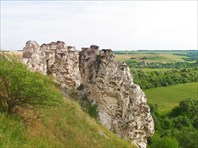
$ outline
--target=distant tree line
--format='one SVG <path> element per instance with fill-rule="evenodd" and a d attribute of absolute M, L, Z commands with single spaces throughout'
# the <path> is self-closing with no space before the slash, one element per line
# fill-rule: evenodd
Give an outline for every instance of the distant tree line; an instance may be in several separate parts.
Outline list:
<path fill-rule="evenodd" d="M 187 51 L 187 53 L 174 53 L 174 55 L 184 56 L 188 56 L 185 58 L 183 58 L 184 60 L 189 61 L 198 61 L 198 51 L 196 50 L 190 50 L 192 51 Z"/>
<path fill-rule="evenodd" d="M 131 60 L 126 60 L 125 63 L 131 68 L 173 68 L 177 69 L 182 68 L 187 68 L 198 67 L 198 59 L 197 61 L 192 63 L 186 62 L 181 62 L 169 63 L 153 62 L 149 63 L 143 62 L 138 62 L 134 60 L 130 59 Z"/>
<path fill-rule="evenodd" d="M 113 50 L 114 54 L 125 54 L 140 53 L 152 54 L 153 52 L 153 54 L 158 53 L 166 53 L 164 52 L 168 53 L 172 53 L 176 55 L 180 55 L 185 56 L 189 53 L 197 54 L 198 51 L 196 50 L 114 50 L 114 52 Z"/>
<path fill-rule="evenodd" d="M 198 69 L 196 66 L 195 68 L 179 69 L 175 69 L 167 71 L 145 71 L 133 69 L 131 69 L 131 73 L 134 78 L 134 82 L 140 85 L 142 89 L 146 89 L 158 87 L 167 86 L 178 84 L 181 84 L 193 82 L 198 82 Z"/>

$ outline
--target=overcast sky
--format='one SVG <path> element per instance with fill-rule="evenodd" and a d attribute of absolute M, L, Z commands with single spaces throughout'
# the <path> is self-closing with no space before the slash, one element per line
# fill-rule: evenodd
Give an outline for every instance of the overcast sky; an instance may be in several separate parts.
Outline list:
<path fill-rule="evenodd" d="M 82 47 L 88 47 L 92 44 L 98 45 L 102 48 L 109 48 L 115 50 L 136 50 L 141 49 L 145 50 L 150 49 L 158 50 L 191 49 L 197 49 L 197 1 L 127 1 L 123 2 L 109 1 L 79 2 L 81 1 L 71 2 L 58 1 L 53 2 L 31 1 L 27 2 L 23 1 L 19 2 L 15 1 L 1 1 L 1 49 L 12 50 L 18 50 L 23 49 L 27 40 L 36 40 L 39 44 L 48 43 L 52 41 L 62 40 L 68 45 L 75 46 L 78 50 Z"/>

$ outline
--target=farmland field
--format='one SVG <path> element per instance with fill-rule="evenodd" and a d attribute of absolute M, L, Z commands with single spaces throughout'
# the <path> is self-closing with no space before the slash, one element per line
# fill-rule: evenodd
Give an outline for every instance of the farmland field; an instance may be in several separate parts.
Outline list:
<path fill-rule="evenodd" d="M 145 91 L 146 96 L 147 96 L 149 104 L 150 103 L 157 104 L 160 112 L 162 113 L 166 113 L 170 111 L 173 107 L 178 106 L 180 101 L 185 99 L 188 98 L 197 98 L 198 100 L 198 83 L 189 83 L 185 84 L 181 84 L 167 87 L 162 87 L 154 88 L 146 90 Z"/>
<path fill-rule="evenodd" d="M 125 54 L 116 54 L 116 59 L 117 61 L 121 61 L 124 60 L 122 61 L 129 60 L 131 58 L 133 58 L 135 61 L 140 62 L 142 60 L 146 61 L 147 62 L 166 62 L 170 63 L 175 62 L 183 62 L 186 60 L 182 59 L 186 57 L 187 56 L 182 56 L 176 55 L 173 53 L 166 52 L 164 53 L 141 53 Z"/>

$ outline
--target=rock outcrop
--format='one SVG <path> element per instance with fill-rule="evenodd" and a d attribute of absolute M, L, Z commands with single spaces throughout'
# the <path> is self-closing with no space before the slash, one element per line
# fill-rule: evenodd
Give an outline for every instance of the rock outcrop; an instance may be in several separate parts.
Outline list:
<path fill-rule="evenodd" d="M 40 46 L 34 41 L 28 41 L 25 46 L 23 50 L 23 62 L 28 65 L 29 68 L 35 71 L 41 72 L 42 73 L 46 75 L 46 74 L 53 75 L 57 81 L 61 84 L 62 87 L 75 88 L 79 87 L 79 86 L 81 82 L 81 78 L 79 70 L 79 56 L 78 51 L 74 48 L 76 47 L 66 46 L 64 42 L 60 41 L 54 42 L 49 43 L 51 44 L 43 44 Z"/>
<path fill-rule="evenodd" d="M 80 54 L 80 69 L 83 89 L 87 92 L 89 100 L 93 101 L 98 105 L 99 113 L 99 119 L 105 127 L 114 132 L 118 134 L 122 138 L 130 140 L 134 143 L 136 143 L 139 147 L 144 148 L 146 147 L 147 137 L 151 136 L 154 132 L 154 124 L 152 116 L 150 114 L 150 109 L 146 103 L 147 100 L 145 95 L 138 85 L 134 84 L 130 71 L 127 65 L 123 62 L 119 63 L 115 62 L 113 53 L 110 49 L 104 50 L 99 50 L 99 46 L 93 46 L 93 45 L 89 48 L 83 48 Z"/>
<path fill-rule="evenodd" d="M 87 99 L 91 102 L 97 104 L 99 112 L 99 121 L 110 130 L 114 132 L 122 138 L 129 140 L 142 148 L 146 148 L 147 141 L 147 137 L 151 136 L 154 132 L 154 124 L 153 119 L 150 113 L 150 109 L 146 103 L 147 99 L 144 93 L 139 86 L 133 83 L 133 79 L 130 73 L 129 67 L 125 63 L 121 62 L 119 63 L 115 62 L 113 52 L 109 49 L 104 50 L 99 50 L 99 47 L 95 45 L 90 46 L 90 48 L 82 48 L 82 51 L 78 54 L 74 47 L 65 46 L 64 42 L 61 42 L 46 44 L 39 46 L 36 42 L 28 41 L 24 50 L 23 58 L 25 63 L 32 69 L 39 71 L 45 74 L 52 74 L 56 79 L 59 82 L 64 86 L 71 88 L 79 88 L 86 93 Z"/>

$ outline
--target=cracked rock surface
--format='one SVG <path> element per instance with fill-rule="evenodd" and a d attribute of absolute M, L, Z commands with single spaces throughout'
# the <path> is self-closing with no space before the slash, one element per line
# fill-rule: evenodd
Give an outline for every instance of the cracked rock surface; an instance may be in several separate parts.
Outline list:
<path fill-rule="evenodd" d="M 40 72 L 44 74 L 53 75 L 58 82 L 60 83 L 62 87 L 75 88 L 79 87 L 81 82 L 81 78 L 79 70 L 79 56 L 78 52 L 75 48 L 75 47 L 70 46 L 66 46 L 64 42 L 60 41 L 54 42 L 52 42 L 48 44 L 42 44 L 40 47 L 37 42 L 33 41 L 28 41 L 25 46 L 23 50 L 23 62 L 28 65 L 28 66 L 31 70 Z"/>
<path fill-rule="evenodd" d="M 130 73 L 129 67 L 124 63 L 120 62 L 120 63 L 115 62 L 113 53 L 110 49 L 104 50 L 99 50 L 99 46 L 92 46 L 89 48 L 83 48 L 80 54 L 80 70 L 83 88 L 88 93 L 88 98 L 97 104 L 99 109 L 99 119 L 105 127 L 114 132 L 118 134 L 121 138 L 129 140 L 136 144 L 141 148 L 145 148 L 147 143 L 147 137 L 151 136 L 154 132 L 154 122 L 152 117 L 150 113 L 150 109 L 146 103 L 147 99 L 144 93 L 139 86 L 133 83 L 133 79 Z"/>

